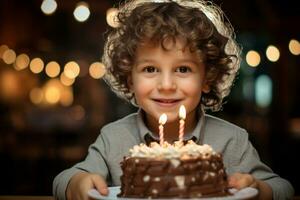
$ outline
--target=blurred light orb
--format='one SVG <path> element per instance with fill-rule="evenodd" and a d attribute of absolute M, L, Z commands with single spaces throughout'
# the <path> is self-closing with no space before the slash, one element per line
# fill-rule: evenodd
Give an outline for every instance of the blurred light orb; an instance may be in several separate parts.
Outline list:
<path fill-rule="evenodd" d="M 266 107 L 267 107 L 271 104 L 272 100 L 272 92 L 273 84 L 271 78 L 267 75 L 266 75 L 263 74 L 258 76 L 255 82 L 255 101 L 258 106 L 263 108 Z"/>
<path fill-rule="evenodd" d="M 82 22 L 86 21 L 89 18 L 90 14 L 89 5 L 85 2 L 79 2 L 76 7 L 73 13 L 74 16 L 77 21 Z"/>
<path fill-rule="evenodd" d="M 89 68 L 89 73 L 92 78 L 96 79 L 100 79 L 104 75 L 106 71 L 105 67 L 102 63 L 98 62 L 95 62 L 91 64 Z"/>
<path fill-rule="evenodd" d="M 18 70 L 22 70 L 28 67 L 29 63 L 30 63 L 30 59 L 28 55 L 26 54 L 22 54 L 18 55 L 15 61 L 15 69 Z"/>
<path fill-rule="evenodd" d="M 60 104 L 66 107 L 72 105 L 74 99 L 73 94 L 72 88 L 70 87 L 64 87 L 61 92 L 60 101 L 59 99 Z"/>
<path fill-rule="evenodd" d="M 289 43 L 289 51 L 294 55 L 300 55 L 300 43 L 299 41 L 295 39 L 291 39 Z"/>
<path fill-rule="evenodd" d="M 48 103 L 53 104 L 55 104 L 59 102 L 61 93 L 60 92 L 59 88 L 58 88 L 54 86 L 50 86 L 46 88 L 45 91 L 45 99 Z"/>
<path fill-rule="evenodd" d="M 62 86 L 58 79 L 54 78 L 56 79 L 51 79 L 47 81 L 43 88 L 44 92 L 44 102 L 47 103 L 51 104 L 55 104 L 59 102 L 61 96 Z"/>
<path fill-rule="evenodd" d="M 250 50 L 246 55 L 246 61 L 248 65 L 252 67 L 256 67 L 260 64 L 261 60 L 261 58 L 258 52 L 253 50 Z"/>
<path fill-rule="evenodd" d="M 275 62 L 279 60 L 280 56 L 280 52 L 278 48 L 273 45 L 269 45 L 266 50 L 266 56 L 271 62 Z"/>
<path fill-rule="evenodd" d="M 19 82 L 17 74 L 12 70 L 8 70 L 10 71 L 1 71 L 0 76 L 0 99 L 3 98 L 7 100 L 12 100 L 18 97 L 18 92 L 20 89 L 20 82 Z"/>
<path fill-rule="evenodd" d="M 42 89 L 38 88 L 33 88 L 30 92 L 29 96 L 32 103 L 36 104 L 40 104 L 42 102 L 43 98 L 43 93 Z"/>
<path fill-rule="evenodd" d="M 69 78 L 65 75 L 64 71 L 62 74 L 61 72 L 60 79 L 61 83 L 66 86 L 71 86 L 75 81 L 75 79 L 73 78 Z"/>
<path fill-rule="evenodd" d="M 14 63 L 16 59 L 16 55 L 15 51 L 11 49 L 6 49 L 8 50 L 4 51 L 3 56 L 2 55 L 3 61 L 7 64 L 12 64 Z"/>
<path fill-rule="evenodd" d="M 31 60 L 29 67 L 32 72 L 36 74 L 40 73 L 43 69 L 44 67 L 44 63 L 42 59 L 38 58 L 35 58 Z"/>
<path fill-rule="evenodd" d="M 70 79 L 72 79 L 76 78 L 79 74 L 80 72 L 80 68 L 78 64 L 74 61 L 71 61 L 67 63 L 64 68 L 64 72 L 66 76 Z"/>
<path fill-rule="evenodd" d="M 46 66 L 45 71 L 48 76 L 52 78 L 57 77 L 59 75 L 60 71 L 60 67 L 58 63 L 54 61 L 49 62 Z"/>
<path fill-rule="evenodd" d="M 119 25 L 117 17 L 118 13 L 118 9 L 116 8 L 109 8 L 106 13 L 106 20 L 108 25 L 114 28 L 118 27 Z"/>
<path fill-rule="evenodd" d="M 44 14 L 49 15 L 53 14 L 56 10 L 57 8 L 57 4 L 55 0 L 43 0 L 42 4 L 41 5 L 41 9 Z"/>

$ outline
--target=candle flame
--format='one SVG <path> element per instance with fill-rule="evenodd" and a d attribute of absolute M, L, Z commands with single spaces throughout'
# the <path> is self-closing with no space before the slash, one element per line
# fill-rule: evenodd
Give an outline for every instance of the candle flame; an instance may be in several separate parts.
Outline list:
<path fill-rule="evenodd" d="M 179 111 L 179 118 L 181 119 L 185 119 L 186 117 L 186 110 L 184 105 L 181 105 Z"/>
<path fill-rule="evenodd" d="M 160 116 L 159 120 L 159 124 L 165 125 L 164 124 L 166 123 L 167 119 L 167 115 L 164 113 Z"/>

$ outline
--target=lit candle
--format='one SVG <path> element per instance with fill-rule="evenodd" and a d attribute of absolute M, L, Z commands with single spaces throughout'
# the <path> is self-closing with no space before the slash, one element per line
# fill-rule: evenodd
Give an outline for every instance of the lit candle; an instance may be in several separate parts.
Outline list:
<path fill-rule="evenodd" d="M 167 115 L 164 113 L 160 116 L 159 121 L 159 133 L 160 145 L 163 145 L 164 141 L 164 137 L 163 126 L 166 122 L 167 120 Z"/>
<path fill-rule="evenodd" d="M 183 141 L 184 129 L 186 114 L 186 110 L 184 106 L 185 105 L 181 105 L 179 111 L 179 119 L 180 117 L 179 126 L 179 141 L 181 142 Z"/>

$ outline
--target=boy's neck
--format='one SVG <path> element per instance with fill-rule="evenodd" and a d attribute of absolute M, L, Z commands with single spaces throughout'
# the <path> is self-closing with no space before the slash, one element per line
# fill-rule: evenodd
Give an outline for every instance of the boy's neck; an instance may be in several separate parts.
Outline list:
<path fill-rule="evenodd" d="M 177 140 L 178 140 L 179 134 L 179 120 L 175 120 L 177 121 L 166 123 L 164 126 L 164 140 L 170 143 L 172 143 Z M 185 122 L 184 134 L 190 133 L 194 130 L 198 122 L 197 111 L 195 110 L 189 114 L 186 119 Z M 151 119 L 150 120 L 145 117 L 144 119 L 146 125 L 152 133 L 159 137 L 159 132 L 157 120 L 155 120 L 155 123 L 151 122 L 150 123 Z"/>

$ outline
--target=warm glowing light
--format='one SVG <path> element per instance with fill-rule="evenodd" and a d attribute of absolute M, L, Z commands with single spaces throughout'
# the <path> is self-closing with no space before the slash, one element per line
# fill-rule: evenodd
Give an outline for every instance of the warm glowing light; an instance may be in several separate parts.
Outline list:
<path fill-rule="evenodd" d="M 76 7 L 73 13 L 74 16 L 77 21 L 82 22 L 86 21 L 88 18 L 90 14 L 90 12 L 88 4 L 85 2 L 79 2 Z"/>
<path fill-rule="evenodd" d="M 291 39 L 289 43 L 289 51 L 294 55 L 300 55 L 300 43 L 299 41 L 295 39 Z"/>
<path fill-rule="evenodd" d="M 14 66 L 16 70 L 22 70 L 26 68 L 27 67 L 28 67 L 30 60 L 29 56 L 26 54 L 21 54 L 19 55 L 18 55 L 15 61 L 15 66 Z"/>
<path fill-rule="evenodd" d="M 69 106 L 72 105 L 73 101 L 73 95 L 72 88 L 70 87 L 63 87 L 63 90 L 61 92 L 60 101 L 59 101 L 61 105 L 65 106 Z"/>
<path fill-rule="evenodd" d="M 59 75 L 60 71 L 60 67 L 58 63 L 54 61 L 50 61 L 52 62 L 49 62 L 46 66 L 45 70 L 47 75 L 52 78 L 53 78 Z"/>
<path fill-rule="evenodd" d="M 35 59 L 32 59 L 29 66 L 31 71 L 36 74 L 40 73 L 43 69 L 44 67 L 44 61 L 43 63 L 42 59 L 38 58 L 33 58 Z"/>
<path fill-rule="evenodd" d="M 3 57 L 4 52 L 10 48 L 6 45 L 1 45 L 0 48 L 0 59 L 4 58 Z"/>
<path fill-rule="evenodd" d="M 0 98 L 3 98 L 7 100 L 12 100 L 16 98 L 17 95 L 18 97 L 18 93 L 20 90 L 20 83 L 18 79 L 17 75 L 14 71 L 10 70 L 8 71 L 1 71 L 0 76 Z"/>
<path fill-rule="evenodd" d="M 266 52 L 266 56 L 271 62 L 275 62 L 278 61 L 278 60 L 280 56 L 280 52 L 278 48 L 272 45 L 269 45 L 267 48 Z"/>
<path fill-rule="evenodd" d="M 163 128 L 164 130 L 163 125 L 166 123 L 167 119 L 167 115 L 164 113 L 160 116 L 159 121 L 159 131 L 160 145 L 163 145 L 164 141 L 164 133 Z"/>
<path fill-rule="evenodd" d="M 179 127 L 179 141 L 182 142 L 183 140 L 184 130 L 185 122 L 186 114 L 186 110 L 184 106 L 185 105 L 181 105 L 179 111 L 179 117 L 180 119 L 179 124 L 180 122 Z"/>
<path fill-rule="evenodd" d="M 58 88 L 54 86 L 50 86 L 46 88 L 45 91 L 45 98 L 47 102 L 51 104 L 55 104 L 58 103 L 58 102 L 60 99 L 61 94 L 59 88 Z"/>
<path fill-rule="evenodd" d="M 33 88 L 30 92 L 29 96 L 32 103 L 36 104 L 40 104 L 42 102 L 43 98 L 43 93 L 42 89 L 38 88 Z"/>
<path fill-rule="evenodd" d="M 246 61 L 248 65 L 252 67 L 256 67 L 260 64 L 261 58 L 258 52 L 253 50 L 249 51 L 246 55 Z"/>
<path fill-rule="evenodd" d="M 118 9 L 116 8 L 111 8 L 107 10 L 106 15 L 106 20 L 108 25 L 114 28 L 118 27 L 119 25 L 117 18 L 118 13 Z"/>
<path fill-rule="evenodd" d="M 47 14 L 45 15 L 50 15 L 54 13 L 57 7 L 57 4 L 55 0 L 44 0 L 41 5 L 41 9 L 43 13 Z"/>
<path fill-rule="evenodd" d="M 11 49 L 6 49 L 8 50 L 4 51 L 3 56 L 2 55 L 3 60 L 6 64 L 10 64 L 14 63 L 16 59 L 16 55 L 15 51 Z"/>
<path fill-rule="evenodd" d="M 185 119 L 186 117 L 186 110 L 184 106 L 185 105 L 181 105 L 179 111 L 179 118 L 181 119 Z"/>
<path fill-rule="evenodd" d="M 105 73 L 106 72 L 105 67 L 102 63 L 98 62 L 95 62 L 91 64 L 89 68 L 89 73 L 92 78 L 96 79 L 100 79 Z"/>
<path fill-rule="evenodd" d="M 44 14 L 49 15 L 53 14 L 57 8 L 57 4 L 55 0 L 43 0 L 42 4 L 41 5 L 41 9 Z"/>
<path fill-rule="evenodd" d="M 66 76 L 71 79 L 72 79 L 76 78 L 79 74 L 80 73 L 80 69 L 79 65 L 75 62 L 73 61 L 68 62 L 65 66 L 64 69 L 65 76 Z"/>
<path fill-rule="evenodd" d="M 66 73 L 61 73 L 60 78 L 61 83 L 66 86 L 70 86 L 74 83 L 75 79 L 73 78 L 74 79 L 69 78 L 64 74 Z"/>
<path fill-rule="evenodd" d="M 160 117 L 159 120 L 159 124 L 160 124 L 164 125 L 167 121 L 167 116 L 164 112 Z"/>
<path fill-rule="evenodd" d="M 73 92 L 71 87 L 63 85 L 59 79 L 55 78 L 48 81 L 45 85 L 43 89 L 44 90 L 44 94 L 43 103 L 48 104 L 57 104 L 59 103 L 64 106 L 70 106 L 73 102 Z"/>

